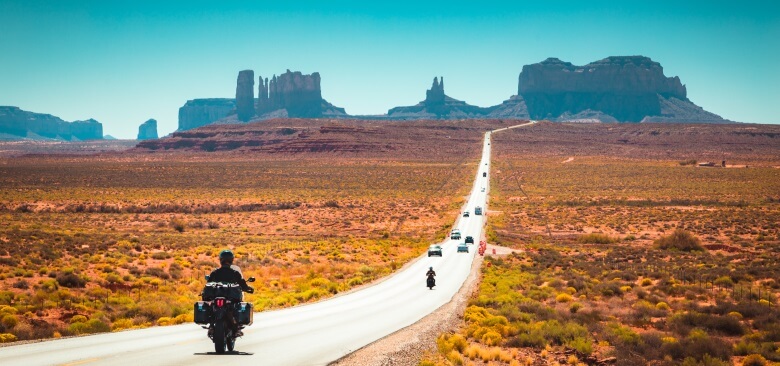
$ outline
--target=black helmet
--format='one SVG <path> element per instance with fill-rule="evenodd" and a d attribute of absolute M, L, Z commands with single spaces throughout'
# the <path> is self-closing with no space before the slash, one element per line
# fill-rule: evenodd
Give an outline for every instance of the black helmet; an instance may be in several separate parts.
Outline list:
<path fill-rule="evenodd" d="M 234 257 L 234 255 L 232 251 L 228 249 L 221 251 L 219 255 L 220 263 L 223 264 L 232 264 Z"/>
<path fill-rule="evenodd" d="M 433 268 L 431 267 L 429 267 L 429 270 L 433 270 Z"/>

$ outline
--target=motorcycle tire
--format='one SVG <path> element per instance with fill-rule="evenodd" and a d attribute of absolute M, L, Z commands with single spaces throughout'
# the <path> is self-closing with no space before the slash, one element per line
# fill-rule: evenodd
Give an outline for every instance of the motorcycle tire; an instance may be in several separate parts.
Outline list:
<path fill-rule="evenodd" d="M 224 321 L 220 320 L 215 323 L 214 325 L 213 340 L 215 348 L 216 353 L 221 354 L 225 353 L 227 342 L 226 325 Z"/>
<path fill-rule="evenodd" d="M 226 336 L 227 340 L 226 344 L 228 352 L 233 352 L 234 350 L 236 339 L 232 331 L 229 331 L 229 333 L 227 337 Z"/>

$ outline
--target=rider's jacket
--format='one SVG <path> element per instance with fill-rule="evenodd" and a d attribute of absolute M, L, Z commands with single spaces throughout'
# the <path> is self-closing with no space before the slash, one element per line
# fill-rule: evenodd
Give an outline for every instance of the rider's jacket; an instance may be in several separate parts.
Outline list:
<path fill-rule="evenodd" d="M 251 292 L 250 288 L 240 272 L 234 269 L 229 265 L 224 265 L 219 268 L 214 270 L 209 276 L 209 281 L 212 282 L 233 283 L 239 285 L 243 291 Z"/>
<path fill-rule="evenodd" d="M 436 275 L 435 272 L 436 271 L 430 270 L 426 273 L 426 276 L 434 276 Z"/>

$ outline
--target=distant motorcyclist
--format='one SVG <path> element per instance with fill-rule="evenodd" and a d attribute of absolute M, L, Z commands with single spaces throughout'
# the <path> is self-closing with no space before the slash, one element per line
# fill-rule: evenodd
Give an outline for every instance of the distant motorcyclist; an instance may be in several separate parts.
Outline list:
<path fill-rule="evenodd" d="M 436 275 L 436 274 L 432 267 L 429 267 L 429 269 L 427 273 L 426 272 L 426 276 L 430 277 L 431 276 L 435 277 Z"/>
<path fill-rule="evenodd" d="M 208 282 L 216 282 L 239 285 L 242 291 L 250 293 L 254 293 L 254 289 L 248 285 L 241 272 L 238 266 L 233 265 L 233 261 L 235 257 L 231 250 L 226 249 L 220 252 L 219 257 L 221 267 L 214 270 L 209 276 Z M 242 336 L 243 334 L 234 320 L 231 320 L 234 334 L 238 337 Z M 209 329 L 210 334 L 213 329 Z M 240 301 L 242 299 L 236 299 Z"/>

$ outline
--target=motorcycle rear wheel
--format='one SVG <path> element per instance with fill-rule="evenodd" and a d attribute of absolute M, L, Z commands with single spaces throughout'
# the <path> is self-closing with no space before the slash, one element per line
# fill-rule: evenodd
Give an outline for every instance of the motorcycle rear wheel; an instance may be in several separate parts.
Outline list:
<path fill-rule="evenodd" d="M 226 343 L 227 349 L 229 352 L 233 352 L 234 350 L 236 340 L 235 336 L 231 330 L 229 334 L 226 338 L 227 338 Z"/>
<path fill-rule="evenodd" d="M 221 319 L 214 324 L 213 340 L 215 347 L 216 353 L 221 354 L 225 353 L 226 344 L 227 344 L 225 324 Z"/>

